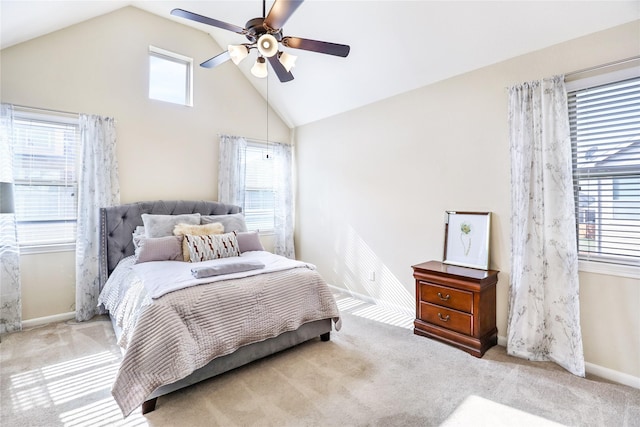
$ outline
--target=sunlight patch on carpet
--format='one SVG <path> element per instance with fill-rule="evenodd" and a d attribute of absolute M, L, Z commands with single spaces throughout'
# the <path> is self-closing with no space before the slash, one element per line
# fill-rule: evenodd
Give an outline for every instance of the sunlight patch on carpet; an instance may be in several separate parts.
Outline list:
<path fill-rule="evenodd" d="M 356 316 L 383 323 L 408 329 L 412 329 L 413 325 L 414 317 L 408 314 L 393 310 L 380 305 L 372 304 L 347 295 L 342 294 L 340 295 L 335 295 L 338 307 L 341 312 L 346 312 Z"/>
<path fill-rule="evenodd" d="M 118 426 L 125 427 L 146 426 L 148 421 L 139 413 L 133 413 L 127 419 L 123 420 L 120 409 L 112 398 L 106 398 L 101 400 L 60 414 L 59 418 L 65 427 L 89 427 Z"/>

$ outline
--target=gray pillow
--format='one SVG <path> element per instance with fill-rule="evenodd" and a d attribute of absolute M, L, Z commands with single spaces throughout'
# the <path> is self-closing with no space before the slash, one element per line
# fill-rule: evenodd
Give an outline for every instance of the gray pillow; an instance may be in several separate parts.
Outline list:
<path fill-rule="evenodd" d="M 241 212 L 236 214 L 218 215 L 206 215 L 201 216 L 201 224 L 205 224 L 217 222 L 222 223 L 224 227 L 226 233 L 233 231 L 243 232 L 247 232 L 247 228 L 244 216 Z"/>
<path fill-rule="evenodd" d="M 264 248 L 259 238 L 259 233 L 256 231 L 252 231 L 250 232 L 240 232 L 236 234 L 240 252 L 242 253 L 250 251 L 264 251 Z"/>
<path fill-rule="evenodd" d="M 236 261 L 236 262 L 205 267 L 197 267 L 191 269 L 192 275 L 196 278 L 201 278 L 247 271 L 264 268 L 265 264 L 259 261 L 246 260 Z"/>
<path fill-rule="evenodd" d="M 139 246 L 135 253 L 136 257 L 136 263 L 140 263 L 152 261 L 165 261 L 169 260 L 178 261 L 183 261 L 182 244 L 182 238 L 178 236 L 164 236 L 166 237 L 152 238 L 146 238 L 144 237 L 139 240 Z"/>
<path fill-rule="evenodd" d="M 200 216 L 199 212 L 194 214 L 164 215 L 141 214 L 145 231 L 145 236 L 148 238 L 155 238 L 169 236 L 173 236 L 174 227 L 179 223 L 195 225 L 200 224 Z"/>

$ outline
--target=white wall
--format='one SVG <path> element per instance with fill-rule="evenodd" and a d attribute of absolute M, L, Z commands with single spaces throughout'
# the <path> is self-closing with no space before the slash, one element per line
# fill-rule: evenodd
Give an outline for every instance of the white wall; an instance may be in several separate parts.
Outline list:
<path fill-rule="evenodd" d="M 116 118 L 118 159 L 122 202 L 162 199 L 217 200 L 217 182 L 218 134 L 223 133 L 266 139 L 266 101 L 255 90 L 231 61 L 215 69 L 194 68 L 194 107 L 186 107 L 148 99 L 148 48 L 152 45 L 194 58 L 195 65 L 221 52 L 221 48 L 205 33 L 132 7 L 128 7 L 42 37 L 0 51 L 1 102 L 66 111 L 105 115 Z M 64 253 L 21 255 L 23 320 L 31 319 L 73 311 L 75 302 L 74 286 L 75 276 L 73 252 Z M 269 115 L 269 136 L 271 140 L 289 142 L 289 128 L 271 111 Z"/>
<path fill-rule="evenodd" d="M 444 211 L 449 210 L 492 211 L 491 268 L 499 270 L 497 317 L 499 336 L 506 336 L 510 253 L 510 175 L 507 118 L 507 88 L 514 84 L 590 67 L 640 54 L 640 20 L 629 24 L 558 45 L 428 86 L 349 112 L 296 129 L 298 181 L 297 244 L 298 256 L 316 265 L 329 282 L 337 286 L 415 311 L 415 286 L 411 266 L 426 260 L 442 260 L 444 239 Z M 640 280 L 581 273 L 581 302 L 585 355 L 588 362 L 640 378 Z M 375 271 L 376 281 L 369 281 L 370 271 Z"/>

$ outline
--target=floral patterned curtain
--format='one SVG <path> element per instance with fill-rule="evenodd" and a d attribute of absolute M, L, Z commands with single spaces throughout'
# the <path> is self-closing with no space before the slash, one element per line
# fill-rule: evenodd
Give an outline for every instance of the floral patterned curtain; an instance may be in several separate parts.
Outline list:
<path fill-rule="evenodd" d="M 221 135 L 219 143 L 219 165 L 218 188 L 218 201 L 242 207 L 244 211 L 245 191 L 245 172 L 246 170 L 245 157 L 247 142 L 243 137 Z"/>
<path fill-rule="evenodd" d="M 275 163 L 276 181 L 275 228 L 274 253 L 284 256 L 291 259 L 295 259 L 294 236 L 294 215 L 292 173 L 293 169 L 292 160 L 292 146 L 289 144 L 275 143 L 271 146 Z"/>
<path fill-rule="evenodd" d="M 21 283 L 20 276 L 19 253 L 15 216 L 13 213 L 0 213 L 0 333 L 18 331 L 22 329 Z M 13 184 L 13 106 L 3 103 L 0 107 L 0 182 Z"/>
<path fill-rule="evenodd" d="M 98 116 L 81 114 L 80 119 L 81 146 L 79 159 L 77 240 L 76 247 L 76 320 L 83 321 L 91 319 L 97 312 L 99 289 L 99 208 L 116 205 L 120 203 L 120 194 L 118 176 L 118 167 L 116 155 L 116 136 L 114 119 Z"/>
<path fill-rule="evenodd" d="M 512 249 L 507 342 L 507 354 L 537 361 L 553 361 L 577 376 L 584 376 L 585 372 L 579 310 L 578 260 L 576 242 L 575 213 L 572 178 L 572 161 L 566 92 L 562 75 L 551 78 L 515 86 L 509 89 L 509 129 L 511 160 L 511 240 Z"/>

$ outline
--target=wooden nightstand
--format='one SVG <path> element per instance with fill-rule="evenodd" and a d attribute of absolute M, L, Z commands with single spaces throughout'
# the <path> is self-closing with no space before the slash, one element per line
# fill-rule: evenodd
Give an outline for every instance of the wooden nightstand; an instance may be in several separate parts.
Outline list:
<path fill-rule="evenodd" d="M 487 349 L 497 344 L 496 311 L 496 287 L 498 271 L 492 270 L 480 270 L 444 264 L 437 261 L 430 261 L 412 266 L 416 283 L 416 319 L 414 323 L 414 334 L 437 339 L 457 347 L 477 357 L 482 357 Z"/>

